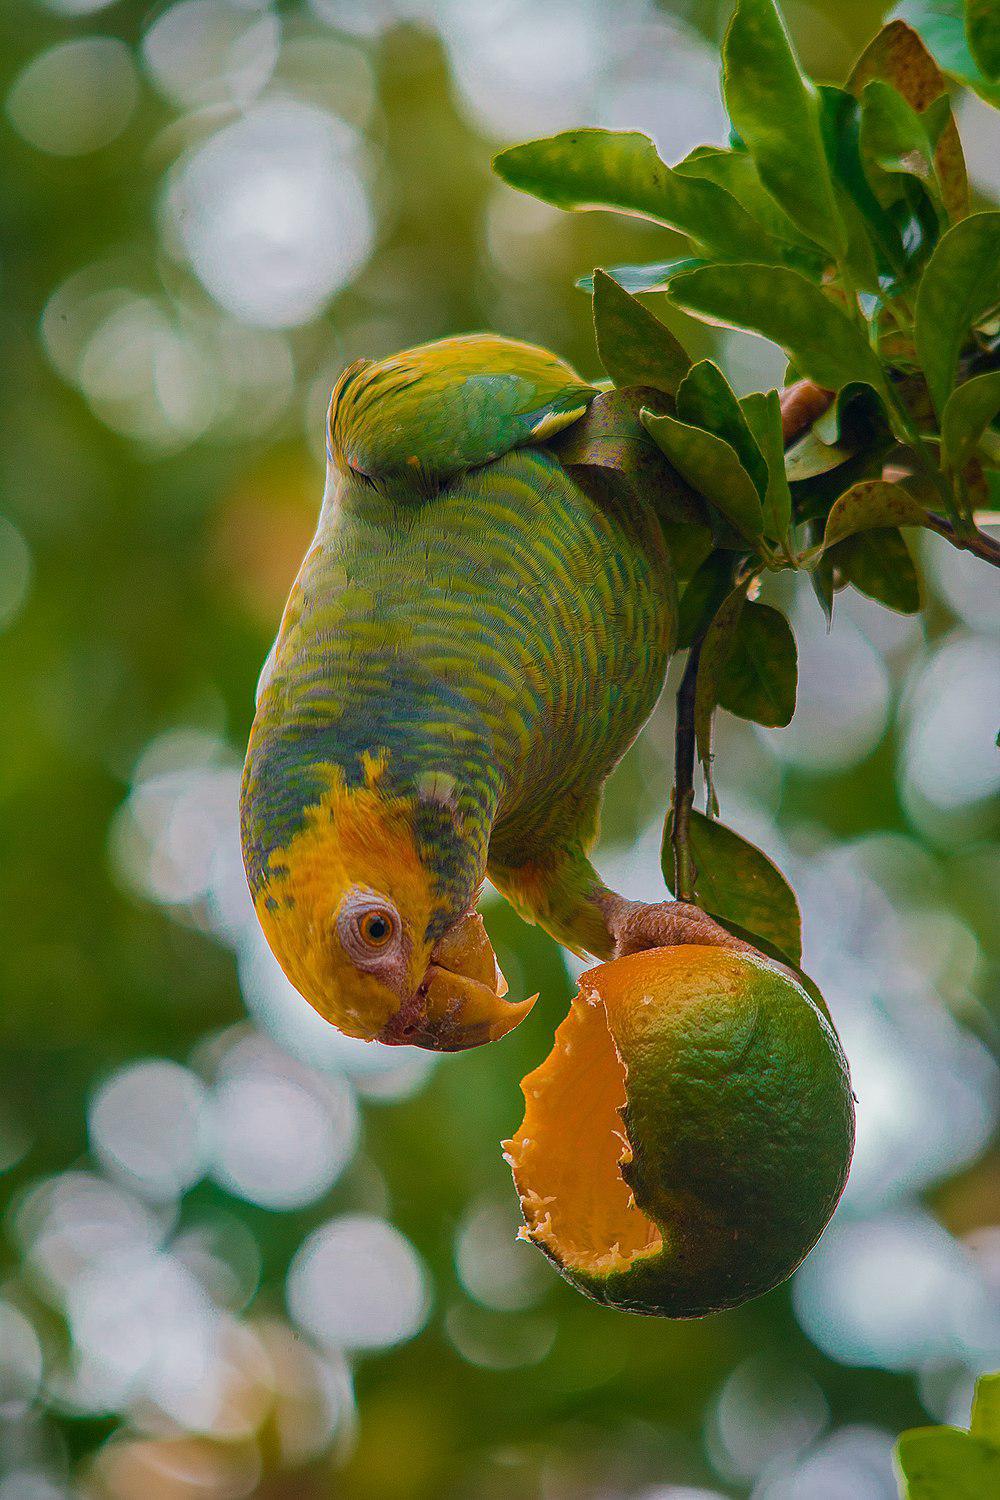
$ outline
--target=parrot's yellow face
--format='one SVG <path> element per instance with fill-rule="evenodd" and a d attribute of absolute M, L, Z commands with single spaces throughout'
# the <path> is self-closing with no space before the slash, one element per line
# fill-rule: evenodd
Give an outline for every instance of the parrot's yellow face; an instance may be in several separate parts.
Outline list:
<path fill-rule="evenodd" d="M 272 951 L 292 984 L 320 1014 L 349 1036 L 445 1051 L 458 1050 L 502 1036 L 522 1019 L 534 1000 L 511 1005 L 503 999 L 506 988 L 480 917 L 473 911 L 462 916 L 434 943 L 425 936 L 436 909 L 431 882 L 416 847 L 407 804 L 381 796 L 374 775 L 359 787 L 348 787 L 335 774 L 329 791 L 306 814 L 305 823 L 285 848 L 271 854 L 265 885 L 255 897 L 257 914 Z"/>

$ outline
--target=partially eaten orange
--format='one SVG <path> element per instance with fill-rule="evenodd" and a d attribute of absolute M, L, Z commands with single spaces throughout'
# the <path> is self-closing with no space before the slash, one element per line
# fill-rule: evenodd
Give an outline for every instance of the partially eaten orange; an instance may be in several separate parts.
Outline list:
<path fill-rule="evenodd" d="M 789 1276 L 823 1232 L 846 1183 L 854 1141 L 853 1098 L 846 1059 L 829 1022 L 787 970 L 760 955 L 689 944 L 633 954 L 586 972 L 548 1058 L 522 1082 L 527 1107 L 520 1131 L 504 1145 L 520 1197 L 526 1237 L 540 1247 L 570 1282 L 598 1301 L 636 1312 L 688 1318 L 727 1308 L 771 1289 Z"/>

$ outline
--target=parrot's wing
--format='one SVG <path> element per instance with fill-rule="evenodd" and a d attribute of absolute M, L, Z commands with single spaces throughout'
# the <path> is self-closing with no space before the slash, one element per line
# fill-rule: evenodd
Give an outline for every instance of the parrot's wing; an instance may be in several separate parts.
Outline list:
<path fill-rule="evenodd" d="M 520 446 L 542 442 L 579 418 L 597 391 L 551 353 L 526 343 L 484 334 L 450 338 L 418 347 L 380 362 L 360 361 L 345 369 L 335 388 L 330 407 L 329 440 L 331 460 L 344 472 L 353 470 L 373 480 L 395 476 L 440 483 L 465 470 L 485 464 Z"/>

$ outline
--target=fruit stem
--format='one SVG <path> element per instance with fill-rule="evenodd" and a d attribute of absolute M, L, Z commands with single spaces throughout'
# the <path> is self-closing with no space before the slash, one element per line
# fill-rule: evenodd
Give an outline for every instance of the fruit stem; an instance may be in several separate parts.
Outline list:
<path fill-rule="evenodd" d="M 692 643 L 676 699 L 674 812 L 671 836 L 674 860 L 674 891 L 677 901 L 693 902 L 698 873 L 690 846 L 690 815 L 694 799 L 694 774 L 696 739 L 695 726 L 695 705 L 697 678 L 702 643 L 700 639 Z"/>

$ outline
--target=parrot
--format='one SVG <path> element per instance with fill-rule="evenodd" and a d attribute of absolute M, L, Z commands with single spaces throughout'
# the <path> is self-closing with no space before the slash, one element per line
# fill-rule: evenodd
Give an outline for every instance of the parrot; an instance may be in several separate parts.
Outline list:
<path fill-rule="evenodd" d="M 655 495 L 649 486 L 587 483 L 559 454 L 559 437 L 581 420 L 600 391 L 555 355 L 527 343 L 487 333 L 446 337 L 382 360 L 352 362 L 335 382 L 327 418 L 327 476 L 317 527 L 285 606 L 276 640 L 261 672 L 241 787 L 241 844 L 254 909 L 271 950 L 292 984 L 320 1014 L 350 1037 L 452 1052 L 500 1038 L 522 1019 L 537 998 L 512 1001 L 476 907 L 486 877 L 519 913 L 575 953 L 599 958 L 680 941 L 732 941 L 709 917 L 684 902 L 630 902 L 605 886 L 591 863 L 605 781 L 652 712 L 662 688 L 677 634 L 677 587 Z"/>

